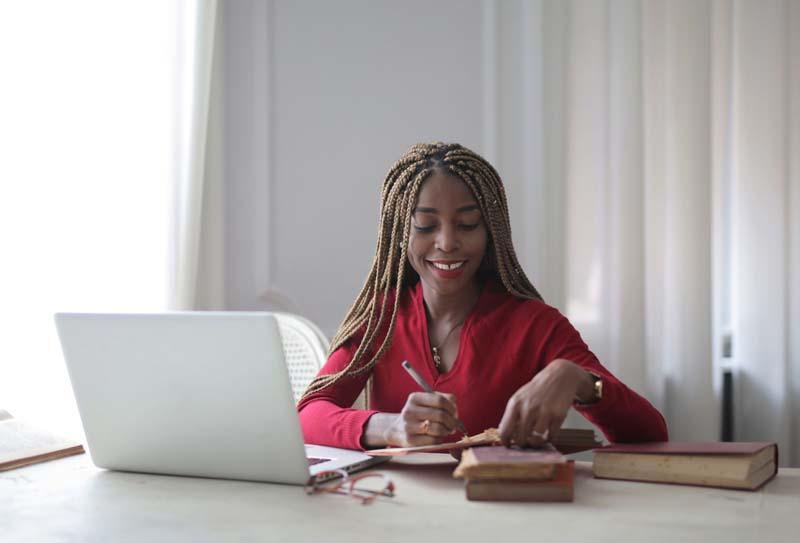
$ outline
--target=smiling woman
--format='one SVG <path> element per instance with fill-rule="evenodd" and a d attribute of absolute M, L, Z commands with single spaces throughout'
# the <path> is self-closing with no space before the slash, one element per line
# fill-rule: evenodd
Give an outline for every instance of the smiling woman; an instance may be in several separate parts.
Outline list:
<path fill-rule="evenodd" d="M 498 425 L 505 444 L 533 445 L 556 435 L 571 406 L 602 429 L 610 441 L 655 441 L 668 439 L 664 419 L 650 403 L 624 385 L 602 366 L 566 318 L 543 301 L 520 267 L 512 244 L 506 197 L 499 175 L 481 156 L 457 144 L 415 144 L 390 170 L 384 182 L 376 256 L 367 281 L 332 342 L 330 357 L 297 406 L 307 442 L 349 448 L 423 445 L 458 439 L 456 431 L 461 421 L 471 435 Z M 417 385 L 401 366 L 408 359 L 435 391 L 431 393 L 418 392 Z M 372 382 L 369 410 L 350 408 L 363 388 Z"/>

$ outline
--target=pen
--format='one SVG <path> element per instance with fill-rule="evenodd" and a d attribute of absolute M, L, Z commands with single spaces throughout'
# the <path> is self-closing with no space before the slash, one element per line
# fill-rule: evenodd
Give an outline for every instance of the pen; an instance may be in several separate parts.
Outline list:
<path fill-rule="evenodd" d="M 408 360 L 404 360 L 401 365 L 410 375 L 419 386 L 426 392 L 431 393 L 436 393 L 432 388 L 413 367 Z M 464 424 L 460 419 L 456 419 L 459 430 L 463 433 L 464 437 L 468 437 L 468 434 Z"/>

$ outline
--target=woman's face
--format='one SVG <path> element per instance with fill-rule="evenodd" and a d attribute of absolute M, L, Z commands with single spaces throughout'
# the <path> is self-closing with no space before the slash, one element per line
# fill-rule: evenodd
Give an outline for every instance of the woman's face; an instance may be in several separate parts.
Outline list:
<path fill-rule="evenodd" d="M 408 251 L 409 262 L 426 286 L 443 295 L 455 294 L 463 289 L 471 287 L 486 251 L 488 235 L 478 203 L 466 184 L 455 176 L 434 174 L 423 183 L 413 212 Z"/>

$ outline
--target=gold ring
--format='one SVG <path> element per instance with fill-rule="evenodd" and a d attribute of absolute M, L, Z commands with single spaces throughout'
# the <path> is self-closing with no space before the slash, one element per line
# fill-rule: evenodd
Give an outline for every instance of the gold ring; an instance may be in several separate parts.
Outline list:
<path fill-rule="evenodd" d="M 425 419 L 422 423 L 421 428 L 421 432 L 427 436 L 428 432 L 431 422 L 427 419 Z"/>

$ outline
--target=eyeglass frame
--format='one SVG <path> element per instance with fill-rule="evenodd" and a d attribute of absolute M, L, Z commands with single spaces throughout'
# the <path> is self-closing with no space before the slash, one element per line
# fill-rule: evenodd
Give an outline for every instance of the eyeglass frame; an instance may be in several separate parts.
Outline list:
<path fill-rule="evenodd" d="M 394 497 L 395 486 L 393 481 L 384 473 L 380 472 L 366 472 L 355 477 L 351 478 L 347 471 L 340 469 L 321 471 L 307 483 L 304 488 L 307 495 L 311 495 L 323 493 L 336 493 L 349 496 L 361 501 L 362 505 L 367 505 L 373 503 L 379 496 L 390 497 Z M 385 487 L 379 491 L 360 488 L 356 488 L 356 483 L 362 480 L 375 477 L 381 477 L 386 483 Z M 331 480 L 325 476 L 338 475 L 338 480 L 332 485 L 326 484 Z M 370 495 L 359 495 L 358 492 L 367 493 Z M 321 481 L 320 478 L 325 478 L 325 481 Z"/>

